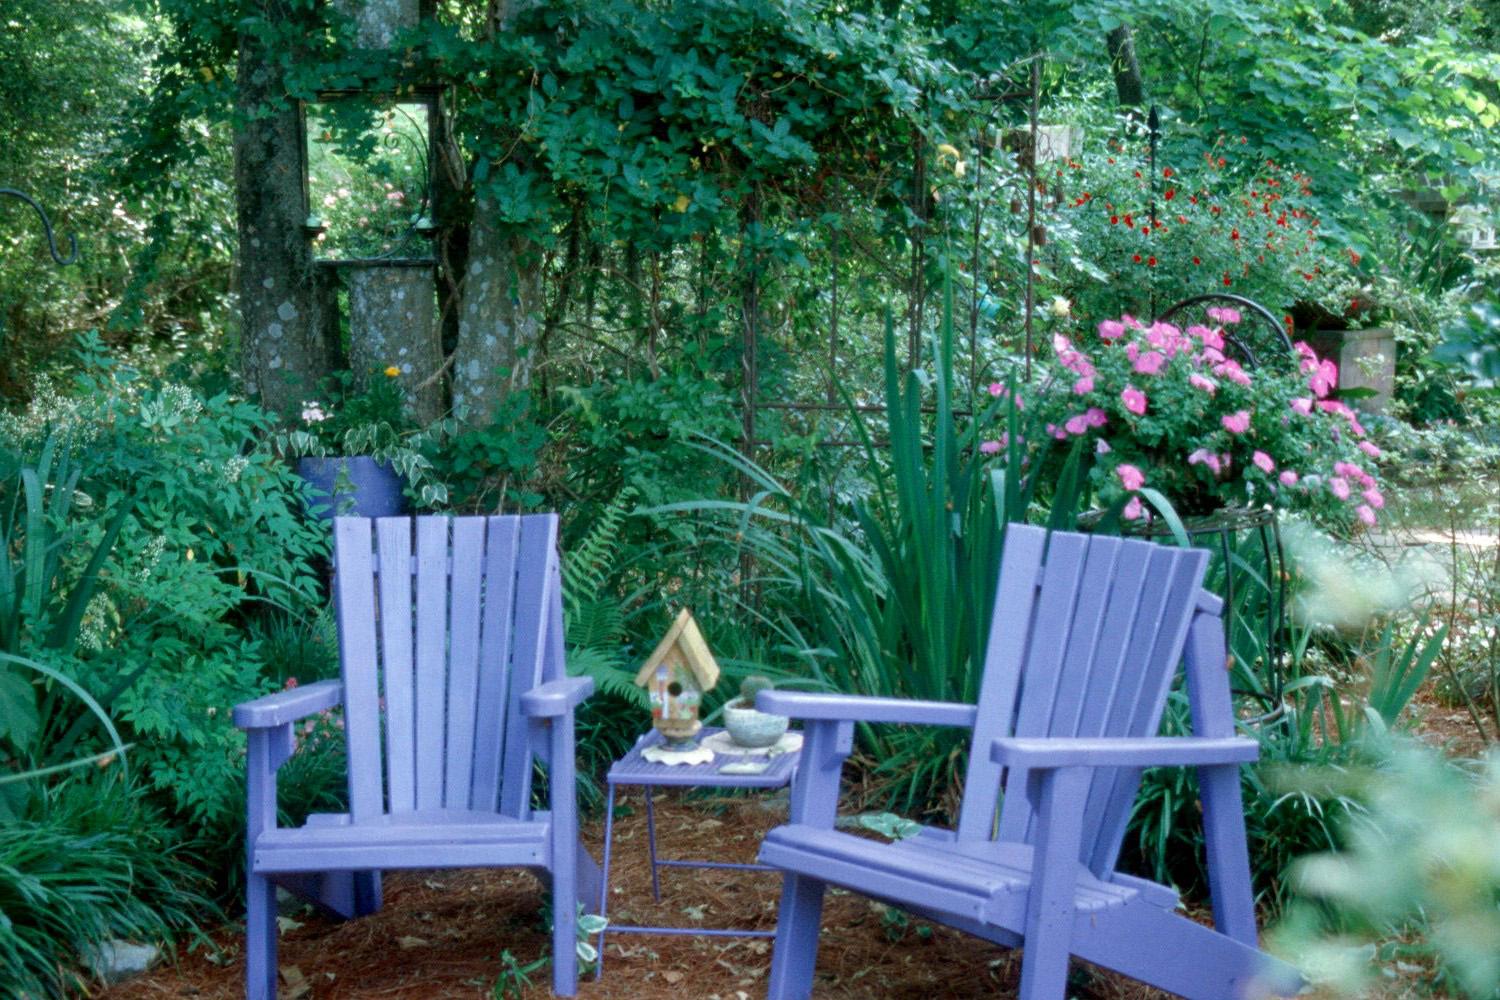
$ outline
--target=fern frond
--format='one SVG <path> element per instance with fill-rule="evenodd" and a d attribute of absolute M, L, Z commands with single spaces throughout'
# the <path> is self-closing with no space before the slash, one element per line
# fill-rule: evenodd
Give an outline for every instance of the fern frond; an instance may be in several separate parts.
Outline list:
<path fill-rule="evenodd" d="M 605 507 L 583 538 L 564 555 L 562 571 L 564 590 L 565 607 L 576 613 L 578 608 L 597 602 L 601 597 L 617 552 L 618 537 L 635 495 L 634 487 L 626 486 Z"/>
<path fill-rule="evenodd" d="M 568 671 L 571 676 L 588 676 L 594 680 L 598 691 L 613 695 L 645 709 L 649 707 L 645 690 L 635 685 L 635 675 L 623 666 L 619 646 L 612 649 L 575 647 L 568 651 L 567 659 Z"/>

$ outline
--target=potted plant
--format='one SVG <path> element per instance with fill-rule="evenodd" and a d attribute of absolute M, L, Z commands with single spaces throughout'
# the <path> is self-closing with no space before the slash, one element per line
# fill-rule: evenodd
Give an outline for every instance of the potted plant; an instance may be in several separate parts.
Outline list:
<path fill-rule="evenodd" d="M 355 391 L 351 372 L 339 373 L 325 382 L 325 399 L 303 401 L 299 426 L 277 436 L 278 451 L 297 460 L 297 473 L 308 482 L 313 496 L 308 505 L 309 515 L 327 520 L 336 514 L 354 514 L 369 517 L 394 516 L 408 511 L 407 495 L 415 496 L 425 507 L 447 502 L 447 486 L 432 477 L 433 464 L 421 450 L 450 431 L 446 420 L 425 429 L 416 426 L 404 410 L 405 399 L 397 380 L 401 370 L 393 365 L 374 376 L 363 391 Z"/>
<path fill-rule="evenodd" d="M 789 724 L 789 717 L 762 712 L 755 708 L 755 698 L 762 691 L 773 688 L 772 680 L 760 675 L 749 675 L 740 683 L 739 696 L 726 704 L 723 709 L 725 729 L 737 745 L 749 748 L 765 748 L 776 744 L 786 732 Z"/>

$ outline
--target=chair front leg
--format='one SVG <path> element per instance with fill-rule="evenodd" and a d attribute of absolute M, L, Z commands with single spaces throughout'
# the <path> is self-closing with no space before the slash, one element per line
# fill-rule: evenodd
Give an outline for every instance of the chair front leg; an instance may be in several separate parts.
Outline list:
<path fill-rule="evenodd" d="M 276 771 L 291 755 L 295 747 L 291 723 L 252 729 L 248 733 L 247 762 L 246 895 L 246 1000 L 275 1000 L 278 970 L 277 959 L 276 887 L 268 878 L 254 874 L 254 858 L 256 841 L 261 832 L 276 828 L 277 814 Z"/>
<path fill-rule="evenodd" d="M 803 875 L 784 874 L 767 1000 L 806 1000 L 810 995 L 818 945 L 825 883 Z M 848 720 L 808 720 L 805 726 L 804 742 L 791 794 L 790 817 L 791 823 L 831 828 L 836 815 L 842 764 L 852 749 L 853 722 Z"/>
<path fill-rule="evenodd" d="M 1040 783 L 1031 886 L 1027 903 L 1023 961 L 1019 995 L 1022 1000 L 1061 1000 L 1065 995 L 1069 961 L 1085 798 L 1089 786 L 1090 768 L 1081 766 L 1033 771 L 1028 780 Z"/>
<path fill-rule="evenodd" d="M 836 816 L 842 764 L 852 750 L 853 722 L 849 720 L 819 720 L 806 721 L 803 745 L 790 797 L 790 823 L 826 827 L 831 827 Z"/>
<path fill-rule="evenodd" d="M 1233 939 L 1252 948 L 1259 946 L 1241 790 L 1240 766 L 1231 764 L 1198 768 L 1205 835 L 1206 862 L 1215 929 Z"/>
<path fill-rule="evenodd" d="M 574 714 L 571 710 L 548 720 L 550 727 L 550 766 L 548 781 L 551 815 L 552 898 L 553 904 L 553 993 L 564 998 L 574 996 L 577 990 L 578 968 L 577 944 L 578 862 L 579 845 L 576 806 L 576 783 L 574 749 Z"/>

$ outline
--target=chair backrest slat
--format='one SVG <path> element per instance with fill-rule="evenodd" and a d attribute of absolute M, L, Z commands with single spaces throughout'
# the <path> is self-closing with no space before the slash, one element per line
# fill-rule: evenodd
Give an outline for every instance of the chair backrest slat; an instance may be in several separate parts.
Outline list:
<path fill-rule="evenodd" d="M 989 741 L 997 736 L 1040 737 L 1154 736 L 1180 659 L 1206 565 L 1206 553 L 1102 536 L 1091 536 L 1013 525 L 1008 530 L 975 732 L 977 752 L 971 753 L 959 837 L 1033 841 L 1037 832 L 1034 807 L 1019 784 L 1024 775 L 1006 776 L 1007 795 L 999 796 L 999 770 L 987 762 Z M 1085 834 L 1080 857 L 1101 875 L 1112 869 L 1139 780 L 1138 770 L 1096 769 L 1085 800 Z"/>
<path fill-rule="evenodd" d="M 986 646 L 983 680 L 978 699 L 974 738 L 975 746 L 985 746 L 989 740 L 1012 734 L 1016 698 L 1031 637 L 1029 626 L 1038 593 L 1038 583 L 1046 542 L 1045 530 L 1012 524 L 1007 531 L 990 632 Z M 987 839 L 993 831 L 1002 770 L 990 761 L 988 753 L 971 754 L 967 766 L 963 797 L 957 830 L 961 839 Z"/>
<path fill-rule="evenodd" d="M 459 517 L 453 521 L 452 547 L 455 554 L 452 571 L 449 629 L 450 640 L 447 703 L 447 769 L 444 786 L 444 806 L 466 810 L 469 806 L 475 747 L 477 687 L 479 672 L 482 583 L 485 523 L 482 517 Z"/>
<path fill-rule="evenodd" d="M 355 822 L 382 814 L 379 693 L 377 672 L 378 644 L 376 640 L 373 560 L 370 523 L 366 520 L 335 521 L 336 543 L 341 557 L 335 601 L 341 660 L 345 686 L 344 699 L 350 809 Z"/>
<path fill-rule="evenodd" d="M 446 750 L 443 742 L 445 733 L 448 603 L 449 578 L 448 569 L 449 518 L 418 518 L 417 523 L 416 609 L 416 736 L 415 746 L 417 806 L 419 810 L 437 809 L 443 805 L 443 779 Z"/>
<path fill-rule="evenodd" d="M 481 660 L 486 665 L 511 662 L 512 632 L 520 519 L 515 517 L 493 517 L 488 519 L 486 547 L 484 555 L 486 571 L 481 633 Z M 498 809 L 502 758 L 508 722 L 507 716 L 510 670 L 485 669 L 480 674 L 475 705 L 476 729 L 470 796 L 471 808 L 488 811 Z"/>
<path fill-rule="evenodd" d="M 502 814 L 523 819 L 529 810 L 533 755 L 529 744 L 527 727 L 521 719 L 520 695 L 542 681 L 547 645 L 545 633 L 549 619 L 551 590 L 557 578 L 556 565 L 557 555 L 556 518 L 531 516 L 522 518 L 517 561 L 514 632 L 510 689 L 507 698 L 509 725 L 505 737 L 500 808 Z"/>
<path fill-rule="evenodd" d="M 416 810 L 415 746 L 416 712 L 414 661 L 412 542 L 413 523 L 409 517 L 380 518 L 376 523 L 380 565 L 379 582 L 382 681 L 385 694 L 385 739 L 388 776 L 387 807 L 392 813 Z"/>
<path fill-rule="evenodd" d="M 529 809 L 533 749 L 531 731 L 520 714 L 520 696 L 545 677 L 561 676 L 564 667 L 556 516 L 529 516 L 384 518 L 335 518 L 335 589 L 345 690 L 351 809 L 356 824 L 384 814 L 439 809 L 505 810 L 520 819 Z"/>
<path fill-rule="evenodd" d="M 1156 735 L 1191 623 L 1208 557 L 1204 551 L 1163 550 L 1171 559 L 1153 556 L 1152 571 L 1159 562 L 1165 600 L 1155 622 L 1154 643 L 1143 660 L 1156 668 L 1133 674 L 1123 670 L 1120 677 L 1135 679 L 1132 701 L 1127 716 L 1124 698 L 1116 698 L 1121 714 L 1111 723 L 1123 735 Z M 1086 828 L 1095 831 L 1091 851 L 1085 850 L 1084 860 L 1095 871 L 1111 870 L 1118 855 L 1140 780 L 1139 769 L 1113 769 L 1097 775 L 1085 813 Z"/>

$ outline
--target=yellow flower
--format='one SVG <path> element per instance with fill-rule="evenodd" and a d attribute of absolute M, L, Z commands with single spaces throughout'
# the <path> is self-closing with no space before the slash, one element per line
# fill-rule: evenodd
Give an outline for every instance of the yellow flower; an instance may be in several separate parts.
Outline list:
<path fill-rule="evenodd" d="M 960 156 L 959 150 L 951 144 L 947 143 L 942 143 L 937 146 L 937 152 L 941 155 L 947 155 L 957 160 Z"/>
<path fill-rule="evenodd" d="M 384 369 L 384 373 L 387 377 L 394 378 L 398 377 L 401 373 L 401 369 L 399 367 L 392 365 Z"/>

